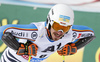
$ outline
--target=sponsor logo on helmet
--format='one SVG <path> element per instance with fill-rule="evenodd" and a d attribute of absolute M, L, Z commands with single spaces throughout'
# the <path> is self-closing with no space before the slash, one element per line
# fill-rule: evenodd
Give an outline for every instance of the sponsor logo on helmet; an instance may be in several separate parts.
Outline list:
<path fill-rule="evenodd" d="M 66 25 L 66 23 L 62 22 L 60 22 L 61 24 Z"/>
<path fill-rule="evenodd" d="M 60 15 L 59 17 L 59 21 L 64 21 L 69 23 L 70 19 L 70 17 L 68 16 Z"/>

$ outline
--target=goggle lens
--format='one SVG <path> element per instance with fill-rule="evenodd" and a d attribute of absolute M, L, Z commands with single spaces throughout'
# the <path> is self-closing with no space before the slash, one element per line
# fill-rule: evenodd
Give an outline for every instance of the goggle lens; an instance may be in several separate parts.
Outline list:
<path fill-rule="evenodd" d="M 69 31 L 69 30 L 71 26 L 72 25 L 68 26 L 62 26 L 59 24 L 55 22 L 54 22 L 52 26 L 53 29 L 57 31 L 59 30 L 63 30 L 63 32 L 65 32 Z"/>

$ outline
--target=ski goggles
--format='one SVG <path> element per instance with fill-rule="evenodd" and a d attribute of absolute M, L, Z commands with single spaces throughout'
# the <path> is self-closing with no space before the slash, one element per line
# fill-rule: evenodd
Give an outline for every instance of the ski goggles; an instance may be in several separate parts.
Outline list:
<path fill-rule="evenodd" d="M 54 22 L 52 26 L 52 28 L 56 31 L 63 30 L 63 32 L 68 32 L 71 26 L 72 25 L 66 26 L 61 26 L 59 23 L 55 22 Z"/>

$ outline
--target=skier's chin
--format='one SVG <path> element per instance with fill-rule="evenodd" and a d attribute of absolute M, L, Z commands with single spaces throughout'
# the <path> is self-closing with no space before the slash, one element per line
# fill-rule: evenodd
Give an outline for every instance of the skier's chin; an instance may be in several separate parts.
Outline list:
<path fill-rule="evenodd" d="M 53 38 L 54 41 L 56 41 L 60 39 L 61 38 Z"/>

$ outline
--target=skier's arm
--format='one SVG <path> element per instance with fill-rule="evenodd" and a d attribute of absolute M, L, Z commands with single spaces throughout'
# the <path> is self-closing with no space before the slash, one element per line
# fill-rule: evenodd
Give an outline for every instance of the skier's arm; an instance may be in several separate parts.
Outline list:
<path fill-rule="evenodd" d="M 89 36 L 91 37 L 86 37 L 78 40 L 78 41 L 75 42 L 75 44 L 77 48 L 78 49 L 79 49 L 85 46 L 96 38 L 96 36 Z"/>
<path fill-rule="evenodd" d="M 27 53 L 28 55 L 34 55 L 35 56 L 36 55 L 37 48 L 35 44 L 32 43 L 32 44 L 28 45 L 28 47 L 26 48 L 27 45 L 23 43 L 20 43 L 16 40 L 16 38 L 24 38 L 29 40 L 34 40 L 35 41 L 36 37 L 34 38 L 33 35 L 35 35 L 33 34 L 34 32 L 37 33 L 37 27 L 34 24 L 29 24 L 29 25 L 13 25 L 11 24 L 11 25 L 5 25 L 5 26 L 2 26 L 0 27 L 0 38 L 9 47 L 15 50 L 18 50 L 18 52 L 17 53 L 18 55 L 21 55 L 20 52 L 22 52 L 26 54 L 25 52 L 23 52 L 23 50 L 21 48 L 23 48 L 22 44 L 25 46 L 24 48 L 25 48 L 25 51 L 26 51 L 26 49 L 28 49 Z M 30 53 L 30 52 L 33 52 L 33 53 Z M 23 32 L 25 33 L 23 34 Z M 26 34 L 27 33 L 27 35 Z M 33 35 L 32 35 L 33 34 Z M 32 36 L 31 35 L 32 35 Z M 33 38 L 32 37 L 33 37 Z M 34 50 L 34 51 L 33 50 Z M 34 53 L 34 54 L 33 54 Z"/>
<path fill-rule="evenodd" d="M 71 55 L 76 53 L 78 49 L 79 49 L 85 46 L 96 38 L 95 36 L 89 36 L 91 37 L 87 37 L 80 39 L 78 39 L 80 40 L 74 43 L 66 44 L 62 49 L 57 51 L 59 55 Z"/>
<path fill-rule="evenodd" d="M 5 32 L 7 33 L 4 33 L 2 37 L 2 41 L 9 47 L 15 50 L 18 50 L 19 46 L 19 44 L 15 37 L 9 32 Z"/>
<path fill-rule="evenodd" d="M 17 38 L 26 39 L 30 40 L 35 41 L 37 37 L 33 37 L 35 34 L 38 35 L 38 31 L 37 27 L 33 24 L 25 25 L 18 25 L 8 24 L 10 25 L 1 26 L 0 29 L 0 38 L 1 40 L 2 36 L 5 32 L 9 32 L 14 36 Z"/>
<path fill-rule="evenodd" d="M 2 41 L 9 47 L 14 50 L 17 50 L 17 55 L 31 55 L 36 56 L 37 55 L 37 51 L 38 49 L 37 45 L 28 40 L 25 44 L 23 43 L 18 43 L 18 41 L 16 39 L 11 33 L 7 32 L 5 33 L 4 33 L 2 37 Z"/>

